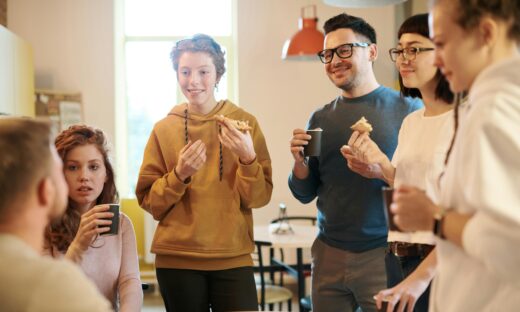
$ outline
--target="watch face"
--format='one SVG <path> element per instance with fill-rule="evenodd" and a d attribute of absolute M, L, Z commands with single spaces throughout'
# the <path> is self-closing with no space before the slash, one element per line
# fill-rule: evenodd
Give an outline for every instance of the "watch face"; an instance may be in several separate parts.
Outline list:
<path fill-rule="evenodd" d="M 441 238 L 441 239 L 445 239 L 445 237 L 443 234 L 443 228 L 444 214 L 439 218 L 435 218 L 434 221 L 433 233 L 437 236 Z"/>

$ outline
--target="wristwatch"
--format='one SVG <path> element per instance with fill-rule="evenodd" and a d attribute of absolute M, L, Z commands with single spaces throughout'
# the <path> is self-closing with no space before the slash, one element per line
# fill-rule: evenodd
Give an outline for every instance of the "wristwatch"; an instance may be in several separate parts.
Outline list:
<path fill-rule="evenodd" d="M 438 207 L 440 208 L 434 215 L 434 217 L 433 234 L 442 239 L 446 239 L 446 238 L 443 232 L 443 227 L 446 214 L 447 210 L 442 207 Z"/>

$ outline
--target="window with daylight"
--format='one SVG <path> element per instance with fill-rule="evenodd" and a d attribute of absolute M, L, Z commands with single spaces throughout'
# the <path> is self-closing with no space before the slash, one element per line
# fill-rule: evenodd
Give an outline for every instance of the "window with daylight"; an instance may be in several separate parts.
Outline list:
<path fill-rule="evenodd" d="M 192 0 L 188 1 L 172 0 L 121 0 L 120 12 L 122 29 L 120 54 L 122 58 L 118 85 L 121 86 L 121 99 L 118 111 L 124 118 L 118 117 L 118 128 L 126 130 L 119 131 L 118 140 L 124 144 L 118 144 L 118 173 L 124 175 L 118 179 L 121 198 L 133 196 L 145 146 L 154 124 L 165 116 L 173 106 L 185 100 L 177 85 L 176 76 L 170 58 L 170 52 L 176 41 L 200 33 L 212 36 L 223 48 L 226 54 L 226 73 L 221 80 L 216 93 L 217 100 L 227 98 L 233 100 L 234 75 L 233 52 L 233 7 L 237 0 Z"/>

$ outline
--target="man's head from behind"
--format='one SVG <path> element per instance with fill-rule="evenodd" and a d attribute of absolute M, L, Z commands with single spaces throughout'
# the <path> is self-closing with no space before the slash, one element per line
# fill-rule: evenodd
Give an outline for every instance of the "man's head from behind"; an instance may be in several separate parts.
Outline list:
<path fill-rule="evenodd" d="M 320 58 L 325 64 L 326 72 L 330 79 L 337 87 L 347 91 L 351 90 L 364 83 L 369 78 L 373 77 L 373 71 L 372 64 L 377 57 L 376 33 L 373 27 L 361 18 L 343 13 L 328 19 L 324 25 L 324 30 L 326 35 L 324 43 L 324 49 L 321 53 Z"/>
<path fill-rule="evenodd" d="M 38 208 L 39 214 L 51 218 L 55 218 L 63 213 L 67 198 L 67 188 L 62 171 L 62 165 L 52 142 L 50 125 L 48 123 L 27 118 L 0 117 L 0 225 L 11 223 L 23 210 L 31 208 Z"/>

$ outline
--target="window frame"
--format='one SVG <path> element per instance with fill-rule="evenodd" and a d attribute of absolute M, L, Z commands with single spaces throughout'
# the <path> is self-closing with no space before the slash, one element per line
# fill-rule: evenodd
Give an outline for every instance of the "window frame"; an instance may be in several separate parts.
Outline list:
<path fill-rule="evenodd" d="M 119 192 L 120 198 L 135 198 L 135 190 L 130 188 L 130 176 L 128 171 L 129 165 L 128 150 L 128 102 L 126 68 L 126 43 L 131 42 L 169 42 L 173 45 L 176 41 L 186 38 L 189 34 L 185 36 L 127 36 L 125 32 L 124 13 L 125 15 L 124 4 L 125 0 L 114 0 L 115 29 L 115 44 L 114 48 L 115 60 L 115 106 L 116 142 L 115 146 L 116 154 L 115 153 L 116 182 Z M 231 34 L 228 36 L 212 36 L 226 51 L 226 70 L 227 98 L 236 104 L 238 99 L 237 92 L 237 87 L 238 77 L 236 67 L 236 42 L 237 0 L 231 0 L 231 11 L 232 21 Z M 176 80 L 176 105 L 187 101 L 186 100 Z"/>

